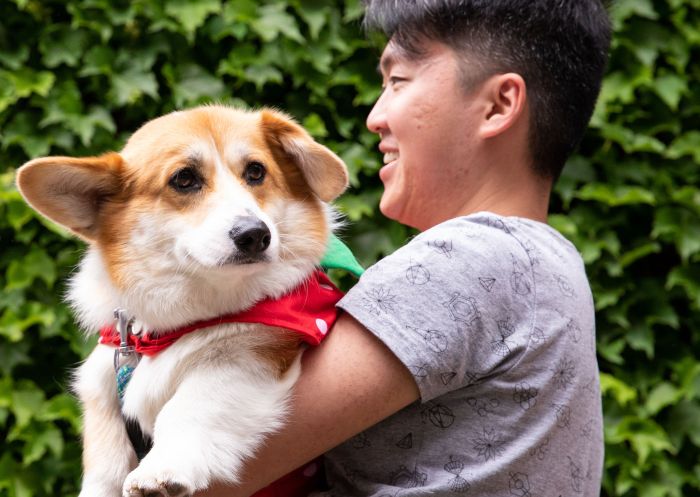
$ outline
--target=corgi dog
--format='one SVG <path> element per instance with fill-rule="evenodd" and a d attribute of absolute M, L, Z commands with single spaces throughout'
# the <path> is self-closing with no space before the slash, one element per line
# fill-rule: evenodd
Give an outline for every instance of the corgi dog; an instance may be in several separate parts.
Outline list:
<path fill-rule="evenodd" d="M 349 183 L 345 164 L 286 115 L 273 109 L 250 111 L 214 105 L 169 113 L 146 123 L 131 136 L 121 151 L 88 158 L 48 157 L 31 160 L 17 171 L 17 187 L 31 207 L 87 242 L 88 247 L 66 295 L 82 329 L 91 334 L 101 329 L 101 341 L 77 370 L 73 383 L 84 415 L 82 497 L 184 497 L 206 488 L 214 481 L 236 484 L 244 460 L 254 454 L 266 436 L 283 426 L 291 390 L 300 373 L 300 357 L 305 337 L 277 323 L 230 322 L 221 317 L 243 312 L 262 301 L 281 298 L 295 289 L 306 291 L 324 253 L 335 220 L 329 202 L 339 196 Z M 157 344 L 166 330 L 179 330 L 199 322 L 199 330 L 179 335 L 170 345 L 154 354 L 134 352 L 133 344 L 146 338 Z M 152 438 L 152 448 L 140 461 L 128 425 L 136 425 L 142 439 Z M 321 335 L 330 324 L 316 319 Z M 320 291 L 333 290 L 322 281 Z"/>

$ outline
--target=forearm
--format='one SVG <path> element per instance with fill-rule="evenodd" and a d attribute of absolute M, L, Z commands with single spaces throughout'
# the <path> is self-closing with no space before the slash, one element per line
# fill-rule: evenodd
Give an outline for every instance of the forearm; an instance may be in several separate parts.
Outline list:
<path fill-rule="evenodd" d="M 269 438 L 267 442 L 247 464 L 239 486 L 235 487 L 216 486 L 203 494 L 209 497 L 245 497 L 388 416 L 417 399 L 418 390 L 410 373 L 380 341 L 347 315 L 343 315 L 322 345 L 305 353 L 301 378 L 295 387 L 289 420 L 283 430 Z"/>

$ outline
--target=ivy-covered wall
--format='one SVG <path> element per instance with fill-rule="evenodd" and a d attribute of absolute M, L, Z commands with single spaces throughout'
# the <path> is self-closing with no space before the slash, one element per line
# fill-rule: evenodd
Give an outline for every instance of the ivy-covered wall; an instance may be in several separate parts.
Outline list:
<path fill-rule="evenodd" d="M 375 137 L 365 129 L 364 120 L 381 84 L 375 69 L 379 51 L 360 33 L 360 0 L 0 0 L 0 365 L 0 497 L 75 496 L 79 479 L 79 413 L 67 387 L 70 371 L 91 348 L 76 329 L 60 298 L 83 247 L 27 209 L 13 186 L 15 168 L 30 158 L 49 154 L 86 155 L 120 148 L 127 135 L 148 119 L 174 109 L 212 101 L 252 106 L 272 105 L 293 114 L 318 139 L 339 153 L 350 167 L 353 188 L 337 203 L 351 223 L 344 236 L 366 265 L 403 244 L 412 232 L 381 217 L 376 206 L 381 192 L 376 173 L 380 163 Z M 700 0 L 617 0 L 611 9 L 615 32 L 610 66 L 589 133 L 556 187 L 550 222 L 582 251 L 595 295 L 607 450 L 603 496 L 700 496 L 700 146 Z"/>

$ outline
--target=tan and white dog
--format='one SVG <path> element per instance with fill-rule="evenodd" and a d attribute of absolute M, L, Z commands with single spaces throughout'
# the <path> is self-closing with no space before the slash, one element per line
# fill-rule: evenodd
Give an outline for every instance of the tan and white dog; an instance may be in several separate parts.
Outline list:
<path fill-rule="evenodd" d="M 77 234 L 90 244 L 67 295 L 83 330 L 91 334 L 112 321 L 115 308 L 125 309 L 136 318 L 135 332 L 174 329 L 185 324 L 243 310 L 264 297 L 277 297 L 304 282 L 320 263 L 333 222 L 328 203 L 342 193 L 347 184 L 347 170 L 339 158 L 282 113 L 266 109 L 254 112 L 219 106 L 206 106 L 158 117 L 134 132 L 121 152 L 86 158 L 49 157 L 32 160 L 19 169 L 16 182 L 25 199 L 40 213 Z M 74 387 L 84 410 L 84 476 L 81 497 L 185 496 L 207 487 L 213 481 L 235 482 L 243 459 L 253 454 L 266 435 L 283 425 L 288 397 L 300 370 L 300 337 L 290 332 L 264 330 L 264 324 L 222 324 L 184 336 L 162 353 L 141 359 L 119 404 L 115 379 L 114 348 L 100 344 L 76 372 Z M 153 448 L 139 464 L 129 439 L 123 417 L 138 421 L 143 433 L 153 438 Z"/>

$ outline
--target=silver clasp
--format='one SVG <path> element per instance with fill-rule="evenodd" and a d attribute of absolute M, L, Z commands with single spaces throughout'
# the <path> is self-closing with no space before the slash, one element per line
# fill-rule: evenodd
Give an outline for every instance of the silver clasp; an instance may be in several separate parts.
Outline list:
<path fill-rule="evenodd" d="M 125 362 L 138 363 L 139 358 L 135 351 L 135 347 L 128 345 L 128 338 L 132 333 L 132 328 L 134 321 L 134 317 L 129 317 L 126 311 L 118 308 L 114 310 L 114 316 L 116 323 L 116 328 L 120 337 L 120 344 L 114 355 L 114 367 L 116 372 Z"/>

